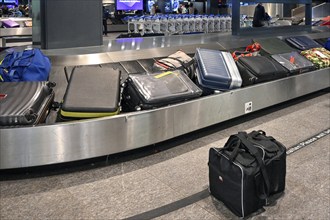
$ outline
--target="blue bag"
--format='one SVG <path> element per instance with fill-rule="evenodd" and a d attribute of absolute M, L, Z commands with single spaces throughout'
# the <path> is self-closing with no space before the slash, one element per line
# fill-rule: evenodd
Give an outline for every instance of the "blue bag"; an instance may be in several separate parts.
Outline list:
<path fill-rule="evenodd" d="M 8 82 L 29 81 L 47 81 L 48 79 L 51 67 L 51 64 L 48 58 L 38 49 L 27 49 L 21 52 L 11 52 L 6 55 L 0 66 L 0 81 Z"/>

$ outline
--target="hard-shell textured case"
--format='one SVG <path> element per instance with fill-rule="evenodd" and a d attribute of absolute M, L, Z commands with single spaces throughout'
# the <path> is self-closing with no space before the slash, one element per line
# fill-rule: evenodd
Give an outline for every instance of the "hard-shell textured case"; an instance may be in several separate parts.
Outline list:
<path fill-rule="evenodd" d="M 37 81 L 33 82 L 4 82 L 0 83 L 0 126 L 12 126 L 35 125 L 41 123 L 43 123 L 47 115 L 49 109 L 54 99 L 55 94 L 52 88 L 55 84 L 50 82 L 42 81 Z"/>
<path fill-rule="evenodd" d="M 120 83 L 120 72 L 111 68 L 106 68 L 98 66 L 85 66 L 81 67 L 78 67 L 74 69 L 71 75 L 64 98 L 63 104 L 61 110 L 61 115 L 65 117 L 76 118 L 90 118 L 115 115 L 119 113 Z"/>
<path fill-rule="evenodd" d="M 196 61 L 198 66 L 198 70 L 197 75 L 199 85 L 203 87 L 208 89 L 221 90 L 228 90 L 237 88 L 241 87 L 242 80 L 234 60 L 229 52 L 224 52 L 216 50 L 205 49 L 197 48 L 195 56 Z"/>

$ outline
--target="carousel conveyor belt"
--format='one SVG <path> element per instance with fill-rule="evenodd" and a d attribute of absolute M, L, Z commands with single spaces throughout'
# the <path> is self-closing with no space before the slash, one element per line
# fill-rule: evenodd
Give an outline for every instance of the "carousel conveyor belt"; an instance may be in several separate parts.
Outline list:
<path fill-rule="evenodd" d="M 49 123 L 32 127 L 0 128 L 0 169 L 20 168 L 54 164 L 74 161 L 102 156 L 126 151 L 157 143 L 203 128 L 260 110 L 270 106 L 274 105 L 330 87 L 330 69 L 326 68 L 273 81 L 211 95 L 188 101 L 156 109 L 120 114 L 115 116 L 56 123 Z M 54 65 L 50 79 L 58 84 L 56 88 L 56 100 L 61 102 L 67 83 L 63 70 L 64 66 L 72 66 L 86 64 L 102 64 L 112 65 L 116 68 L 121 68 L 127 72 L 131 65 L 139 65 L 140 70 L 147 69 L 152 57 L 165 57 L 179 48 L 154 48 L 141 51 L 134 51 L 128 52 L 124 55 L 119 51 L 115 52 L 86 55 L 51 57 Z M 197 46 L 216 49 L 225 49 L 223 45 L 216 43 L 210 44 L 183 46 L 186 52 L 192 54 Z M 131 60 L 139 60 L 128 63 L 125 68 L 125 62 Z"/>

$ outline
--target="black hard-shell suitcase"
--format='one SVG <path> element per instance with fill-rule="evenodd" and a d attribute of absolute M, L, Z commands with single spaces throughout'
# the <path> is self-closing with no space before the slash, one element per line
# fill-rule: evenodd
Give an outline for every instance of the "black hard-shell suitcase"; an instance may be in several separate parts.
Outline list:
<path fill-rule="evenodd" d="M 55 86 L 55 83 L 43 81 L 37 81 L 35 82 L 4 82 L 0 83 L 0 126 L 14 126 L 35 125 L 44 122 L 47 116 L 49 109 L 53 102 L 55 94 L 52 88 Z"/>
<path fill-rule="evenodd" d="M 290 37 L 286 38 L 286 41 L 295 48 L 299 49 L 300 50 L 306 50 L 314 48 L 322 47 L 321 45 L 312 39 L 306 36 L 293 36 L 295 37 Z"/>
<path fill-rule="evenodd" d="M 291 74 L 295 74 L 302 73 L 314 70 L 315 69 L 314 64 L 298 53 L 299 52 L 293 51 L 295 52 L 280 54 L 270 56 L 288 70 Z"/>
<path fill-rule="evenodd" d="M 237 88 L 241 87 L 242 81 L 241 77 L 234 60 L 229 52 L 225 52 L 221 51 L 197 48 L 195 56 L 196 61 L 198 68 L 197 75 L 198 83 L 201 87 L 207 89 L 206 94 L 210 90 L 228 90 Z"/>
<path fill-rule="evenodd" d="M 91 118 L 115 115 L 119 113 L 120 91 L 120 71 L 110 68 L 106 68 L 98 66 L 83 66 L 74 68 L 71 74 L 70 80 L 65 93 L 63 102 L 60 113 L 64 118 Z"/>
<path fill-rule="evenodd" d="M 271 58 L 262 56 L 257 56 L 253 57 L 245 57 L 239 58 L 238 62 L 236 63 L 243 81 L 241 86 L 245 86 L 254 84 L 273 80 L 281 78 L 288 76 L 289 72 L 287 69 L 286 69 L 280 64 Z"/>
<path fill-rule="evenodd" d="M 295 51 L 295 49 L 291 47 L 279 38 L 268 38 L 264 39 L 254 39 L 253 41 L 258 43 L 261 45 L 261 49 L 266 52 L 266 53 L 271 55 L 276 54 L 288 53 L 289 52 Z"/>
<path fill-rule="evenodd" d="M 124 111 L 132 111 L 156 108 L 170 104 L 179 102 L 194 98 L 199 97 L 202 93 L 201 89 L 196 86 L 183 71 L 179 70 L 174 70 L 165 72 L 149 74 L 141 75 L 143 74 L 130 74 L 123 92 L 122 102 L 122 106 Z"/>

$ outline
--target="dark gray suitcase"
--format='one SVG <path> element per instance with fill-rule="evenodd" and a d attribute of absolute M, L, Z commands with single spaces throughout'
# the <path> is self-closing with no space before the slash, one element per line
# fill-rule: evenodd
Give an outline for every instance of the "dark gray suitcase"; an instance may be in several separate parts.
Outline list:
<path fill-rule="evenodd" d="M 225 52 L 221 51 L 197 48 L 195 56 L 196 62 L 198 67 L 197 76 L 198 82 L 203 88 L 216 90 L 228 90 L 237 88 L 241 87 L 242 81 L 241 77 L 234 60 L 229 52 Z"/>
<path fill-rule="evenodd" d="M 261 49 L 267 53 L 271 55 L 276 54 L 286 53 L 290 52 L 295 51 L 295 49 L 290 47 L 290 46 L 280 39 L 278 38 L 267 38 L 265 39 L 254 39 L 253 41 L 258 43 L 261 45 Z"/>
<path fill-rule="evenodd" d="M 132 111 L 156 108 L 170 104 L 175 103 L 198 97 L 202 94 L 202 90 L 195 85 L 183 71 L 179 70 L 174 70 L 165 72 L 150 74 L 131 74 L 127 80 L 126 86 L 123 92 L 123 96 L 122 105 L 124 111 Z"/>
<path fill-rule="evenodd" d="M 242 86 L 245 86 L 254 84 L 273 80 L 281 78 L 288 76 L 289 72 L 288 70 L 271 58 L 260 56 L 256 56 L 254 57 L 243 57 L 239 58 L 238 62 L 236 63 L 241 75 L 242 79 Z"/>
<path fill-rule="evenodd" d="M 63 102 L 60 113 L 64 118 L 91 118 L 115 115 L 119 113 L 120 83 L 120 72 L 111 68 L 106 68 L 98 66 L 83 66 L 74 68 L 71 75 L 67 89 L 65 93 Z"/>
<path fill-rule="evenodd" d="M 37 81 L 35 82 L 4 82 L 0 83 L 0 127 L 5 126 L 14 126 L 35 125 L 44 122 L 50 107 L 52 105 L 54 98 L 54 92 L 52 88 L 56 85 L 54 83 L 42 81 Z"/>
<path fill-rule="evenodd" d="M 306 50 L 314 48 L 322 47 L 321 45 L 312 39 L 306 36 L 293 36 L 295 37 L 290 37 L 286 38 L 286 41 L 295 48 L 299 49 L 300 50 Z"/>

